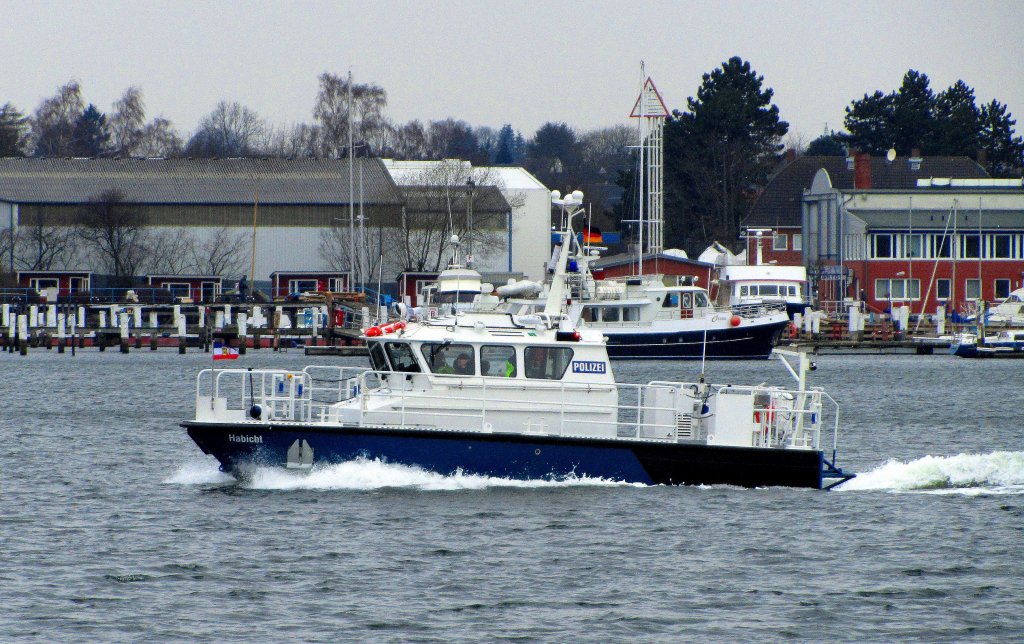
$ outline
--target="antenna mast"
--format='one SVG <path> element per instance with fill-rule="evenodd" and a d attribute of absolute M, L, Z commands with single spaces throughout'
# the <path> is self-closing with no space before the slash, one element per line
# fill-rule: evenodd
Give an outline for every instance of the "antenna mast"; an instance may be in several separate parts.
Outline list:
<path fill-rule="evenodd" d="M 641 263 L 644 251 L 642 239 L 646 236 L 648 250 L 656 255 L 664 249 L 663 180 L 664 169 L 663 158 L 663 128 L 669 112 L 651 78 L 647 77 L 640 94 L 629 117 L 639 119 L 640 143 L 640 157 L 641 213 L 646 210 L 647 216 L 646 222 L 641 214 L 640 221 L 641 246 L 640 251 Z M 646 195 L 643 190 L 645 174 L 647 187 Z M 645 223 L 647 228 L 645 236 L 644 229 Z M 642 206 L 646 200 L 646 209 Z"/>

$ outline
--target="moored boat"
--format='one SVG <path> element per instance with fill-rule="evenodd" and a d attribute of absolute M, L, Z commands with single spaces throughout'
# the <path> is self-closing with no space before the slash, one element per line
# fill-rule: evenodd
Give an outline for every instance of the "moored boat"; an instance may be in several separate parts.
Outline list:
<path fill-rule="evenodd" d="M 853 477 L 835 465 L 839 410 L 826 392 L 804 384 L 810 365 L 806 353 L 790 353 L 784 362 L 798 382 L 796 390 L 762 384 L 749 386 L 657 381 L 643 385 L 615 383 L 604 336 L 599 330 L 577 325 L 564 310 L 564 279 L 572 236 L 567 230 L 544 311 L 524 316 L 501 310 L 454 311 L 451 315 L 375 326 L 365 331 L 372 368 L 308 367 L 303 370 L 204 370 L 197 378 L 195 418 L 182 423 L 194 441 L 232 474 L 243 476 L 255 466 L 268 465 L 300 470 L 361 458 L 413 465 L 446 474 L 457 472 L 525 479 L 583 476 L 650 484 L 722 484 L 827 488 Z"/>
<path fill-rule="evenodd" d="M 1009 329 L 1000 331 L 994 335 L 980 336 L 974 333 L 965 333 L 957 335 L 950 344 L 950 353 L 955 356 L 969 358 L 1024 358 L 1024 330 Z"/>

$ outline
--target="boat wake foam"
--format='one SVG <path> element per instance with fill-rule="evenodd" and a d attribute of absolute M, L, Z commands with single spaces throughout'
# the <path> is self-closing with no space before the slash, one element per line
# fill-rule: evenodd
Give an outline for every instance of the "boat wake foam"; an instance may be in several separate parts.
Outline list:
<path fill-rule="evenodd" d="M 219 485 L 235 483 L 235 479 L 231 476 L 220 471 L 216 461 L 210 459 L 191 461 L 180 466 L 178 470 L 164 480 L 164 484 L 191 485 Z"/>
<path fill-rule="evenodd" d="M 927 456 L 908 462 L 891 460 L 875 469 L 864 473 L 836 488 L 837 491 L 867 490 L 921 491 L 962 494 L 1024 494 L 1024 452 L 1011 452 L 1002 451 L 983 454 L 961 454 L 953 456 Z"/>
<path fill-rule="evenodd" d="M 304 472 L 286 470 L 279 467 L 256 467 L 244 481 L 240 481 L 236 484 L 247 489 L 270 490 L 373 490 L 387 488 L 406 488 L 431 491 L 480 490 L 490 488 L 542 488 L 580 486 L 622 486 L 645 487 L 641 485 L 590 477 L 569 477 L 558 480 L 519 480 L 458 473 L 446 476 L 416 467 L 382 462 L 378 460 L 357 459 L 338 464 L 315 466 L 312 470 Z M 236 482 L 234 478 L 219 471 L 215 463 L 197 463 L 184 465 L 164 482 L 186 485 L 204 485 Z"/>

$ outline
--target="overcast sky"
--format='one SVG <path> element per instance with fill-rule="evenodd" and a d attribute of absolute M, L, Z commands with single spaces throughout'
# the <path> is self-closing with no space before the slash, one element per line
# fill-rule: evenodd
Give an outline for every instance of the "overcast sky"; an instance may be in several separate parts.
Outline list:
<path fill-rule="evenodd" d="M 389 95 L 388 117 L 397 123 L 452 117 L 496 128 L 509 122 L 528 139 L 544 121 L 563 121 L 580 130 L 630 122 L 628 115 L 641 88 L 641 59 L 671 109 L 683 109 L 707 73 L 735 54 L 749 61 L 772 89 L 783 119 L 808 143 L 827 127 L 841 130 L 845 106 L 869 92 L 895 90 L 908 68 L 927 74 L 936 93 L 961 79 L 974 88 L 979 105 L 994 98 L 1006 103 L 1024 133 L 1024 4 L 1021 0 L 934 2 L 835 2 L 652 2 L 477 1 L 253 2 L 46 1 L 0 0 L 4 29 L 0 44 L 0 105 L 8 101 L 27 114 L 72 77 L 81 83 L 85 99 L 106 112 L 130 84 L 142 88 L 149 117 L 164 116 L 186 137 L 219 100 L 238 101 L 277 126 L 311 121 L 319 74 L 326 71 L 381 85 Z"/>

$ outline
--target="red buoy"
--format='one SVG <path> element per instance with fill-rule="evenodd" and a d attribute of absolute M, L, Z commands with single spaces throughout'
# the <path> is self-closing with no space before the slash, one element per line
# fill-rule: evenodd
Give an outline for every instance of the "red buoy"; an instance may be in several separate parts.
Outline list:
<path fill-rule="evenodd" d="M 735 327 L 739 326 L 741 322 L 741 318 L 737 315 L 733 315 L 730 319 L 730 322 L 731 326 Z"/>

